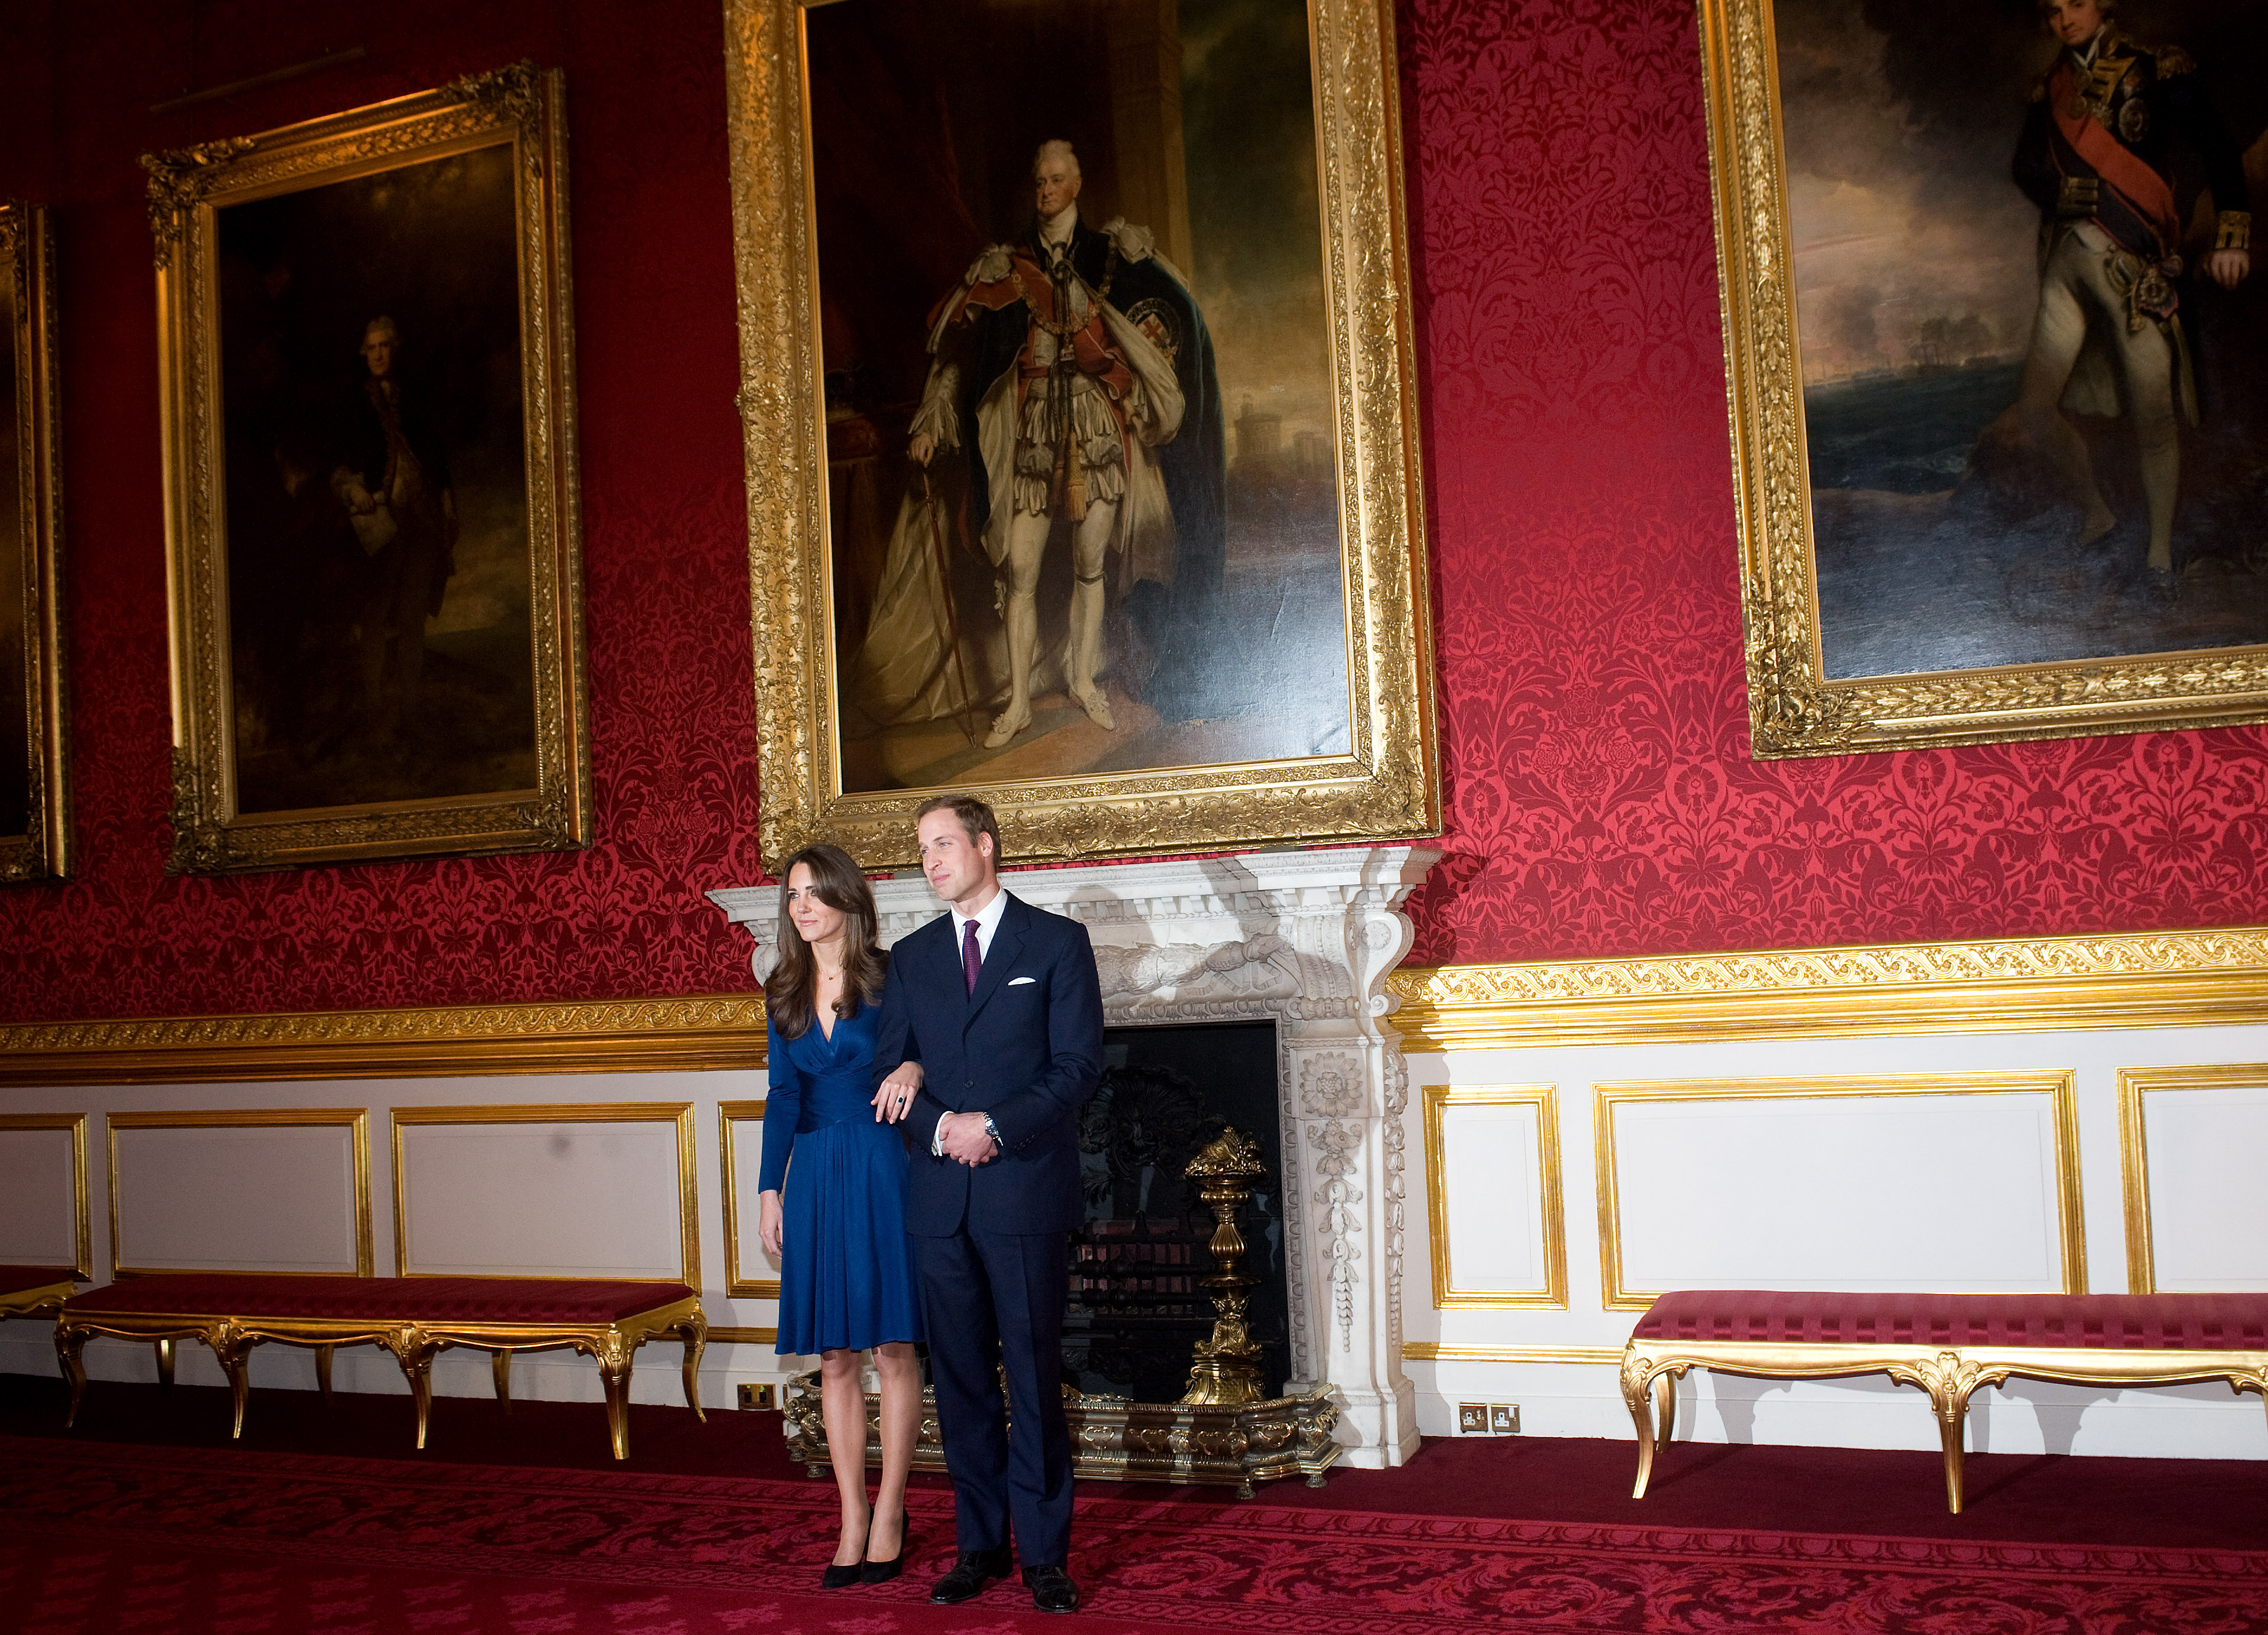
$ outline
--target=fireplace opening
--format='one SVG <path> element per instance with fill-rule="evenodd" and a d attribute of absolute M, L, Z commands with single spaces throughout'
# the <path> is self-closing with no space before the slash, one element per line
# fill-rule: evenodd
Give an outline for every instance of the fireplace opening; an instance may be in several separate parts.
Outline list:
<path fill-rule="evenodd" d="M 1198 1152 L 1229 1125 L 1258 1141 L 1266 1172 L 1236 1224 L 1248 1246 L 1241 1269 L 1260 1280 L 1251 1293 L 1247 1322 L 1262 1351 L 1263 1388 L 1269 1398 L 1281 1396 L 1290 1367 L 1275 1024 L 1262 1022 L 1108 1028 L 1101 1086 L 1082 1110 L 1079 1134 L 1086 1219 L 1071 1243 L 1071 1292 L 1063 1339 L 1066 1380 L 1082 1392 L 1153 1403 L 1175 1403 L 1188 1388 L 1194 1344 L 1211 1335 L 1215 1309 L 1201 1281 L 1215 1269 L 1208 1246 L 1217 1221 L 1184 1172 Z"/>

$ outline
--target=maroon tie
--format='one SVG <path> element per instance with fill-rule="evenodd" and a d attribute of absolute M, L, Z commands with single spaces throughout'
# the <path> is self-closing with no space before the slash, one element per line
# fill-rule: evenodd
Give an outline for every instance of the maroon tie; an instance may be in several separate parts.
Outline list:
<path fill-rule="evenodd" d="M 964 923 L 964 935 L 961 953 L 967 991 L 972 997 L 977 983 L 983 957 L 978 946 L 976 921 L 971 919 Z"/>

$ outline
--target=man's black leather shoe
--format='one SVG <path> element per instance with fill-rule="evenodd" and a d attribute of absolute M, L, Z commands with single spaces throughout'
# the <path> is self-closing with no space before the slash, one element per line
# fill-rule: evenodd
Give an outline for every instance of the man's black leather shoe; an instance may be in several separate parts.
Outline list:
<path fill-rule="evenodd" d="M 1035 1609 L 1042 1611 L 1068 1613 L 1075 1610 L 1079 1604 L 1080 1594 L 1076 1583 L 1063 1567 L 1054 1565 L 1026 1566 L 1022 1572 L 1023 1581 L 1031 1590 Z"/>
<path fill-rule="evenodd" d="M 1011 1552 L 1005 1546 L 991 1550 L 961 1551 L 954 1567 L 935 1584 L 929 1598 L 933 1604 L 952 1605 L 968 1601 L 981 1594 L 990 1580 L 1006 1578 L 1011 1571 Z"/>

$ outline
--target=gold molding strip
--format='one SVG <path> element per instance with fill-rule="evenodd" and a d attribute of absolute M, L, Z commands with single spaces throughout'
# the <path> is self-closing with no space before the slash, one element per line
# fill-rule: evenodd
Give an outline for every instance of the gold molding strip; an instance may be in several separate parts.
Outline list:
<path fill-rule="evenodd" d="M 698 1292 L 702 1289 L 694 1102 L 597 1102 L 395 1107 L 389 1113 L 396 1271 L 399 1276 L 467 1275 L 459 1273 L 421 1273 L 410 1267 L 407 1252 L 406 1172 L 401 1145 L 404 1127 L 468 1124 L 670 1123 L 674 1128 L 681 1237 L 681 1281 Z M 644 1278 L 601 1277 L 597 1281 L 649 1281 Z M 482 1275 L 516 1277 L 523 1274 L 500 1273 Z"/>
<path fill-rule="evenodd" d="M 92 1281 L 92 1228 L 85 1112 L 49 1114 L 35 1113 L 0 1114 L 0 1131 L 58 1131 L 70 1132 L 73 1213 L 74 1270 L 81 1280 Z"/>
<path fill-rule="evenodd" d="M 775 1344 L 777 1339 L 777 1328 L 745 1327 L 712 1328 L 708 1330 L 708 1341 L 712 1345 L 726 1344 Z"/>
<path fill-rule="evenodd" d="M 1535 1347 L 1454 1344 L 1440 1342 L 1414 1341 L 1403 1343 L 1401 1352 L 1404 1360 L 1444 1363 L 1506 1363 L 1619 1366 L 1624 1355 L 1624 1347 Z"/>
<path fill-rule="evenodd" d="M 2129 1290 L 2135 1294 L 2157 1293 L 2151 1218 L 2149 1168 L 2144 1098 L 2153 1092 L 2268 1086 L 2268 1063 L 2120 1068 L 2117 1092 L 2121 1138 L 2122 1192 Z"/>
<path fill-rule="evenodd" d="M 662 998 L 0 1024 L 0 1087 L 653 1071 L 711 1071 L 762 1067 L 766 1055 L 762 994 Z"/>
<path fill-rule="evenodd" d="M 345 1127 L 350 1131 L 355 1241 L 355 1276 L 367 1278 L 374 1275 L 374 1260 L 368 1111 L 361 1108 L 278 1108 L 149 1112 L 144 1110 L 106 1114 L 110 1279 L 187 1270 L 245 1272 L 250 1269 L 177 1268 L 130 1266 L 122 1263 L 118 1142 L 119 1131 L 242 1128 Z"/>
<path fill-rule="evenodd" d="M 764 1100 L 719 1101 L 718 1111 L 724 1233 L 727 1267 L 726 1294 L 733 1299 L 778 1300 L 781 1284 L 777 1278 L 750 1278 L 743 1276 L 740 1260 L 733 1125 L 741 1122 L 762 1122 L 767 1104 Z"/>
<path fill-rule="evenodd" d="M 1810 1037 L 2251 1024 L 2268 1021 L 2268 926 L 2176 932 L 1771 950 L 1616 960 L 1403 968 L 1388 975 L 1385 988 L 1399 1003 L 1393 1020 L 1410 1052 Z"/>
<path fill-rule="evenodd" d="M 2074 1072 L 1992 1070 L 1974 1073 L 1933 1073 L 1604 1082 L 1594 1085 L 1594 1142 L 1602 1295 L 1604 1309 L 1645 1311 L 1663 1291 L 1633 1292 L 1624 1288 L 1614 1112 L 1619 1105 L 1686 1101 L 1730 1101 L 1867 1099 L 1889 1096 L 2046 1094 L 2052 1097 L 2058 1234 L 2064 1293 L 2077 1295 L 2088 1292 Z"/>
<path fill-rule="evenodd" d="M 1433 1306 L 1437 1308 L 1567 1308 L 1563 1199 L 1556 1086 L 1540 1084 L 1513 1086 L 1427 1086 L 1422 1092 Z M 1474 1290 L 1455 1288 L 1450 1251 L 1444 1118 L 1449 1107 L 1526 1106 L 1536 1109 L 1541 1239 L 1545 1270 L 1544 1287 L 1539 1290 Z"/>

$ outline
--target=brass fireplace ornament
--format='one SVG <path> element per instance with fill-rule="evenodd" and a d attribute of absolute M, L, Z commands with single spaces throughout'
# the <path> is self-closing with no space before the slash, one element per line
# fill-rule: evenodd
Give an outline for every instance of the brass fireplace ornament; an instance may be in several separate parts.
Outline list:
<path fill-rule="evenodd" d="M 1199 1153 L 1185 1171 L 1216 1218 L 1217 1227 L 1208 1245 L 1218 1269 L 1200 1284 L 1211 1292 L 1218 1316 L 1211 1338 L 1197 1343 L 1189 1388 L 1181 1400 L 1189 1405 L 1235 1406 L 1261 1400 L 1260 1348 L 1248 1331 L 1246 1316 L 1249 1292 L 1259 1281 L 1239 1269 L 1246 1247 L 1236 1220 L 1253 1196 L 1254 1182 L 1266 1174 L 1257 1142 L 1230 1127 Z"/>
<path fill-rule="evenodd" d="M 1192 1159 L 1187 1170 L 1218 1222 L 1209 1246 L 1217 1268 L 1201 1285 L 1211 1292 L 1218 1313 L 1213 1335 L 1196 1344 L 1188 1393 L 1175 1404 L 1145 1403 L 1062 1388 L 1076 1477 L 1237 1487 L 1240 1497 L 1251 1497 L 1256 1483 L 1302 1474 L 1317 1488 L 1341 1450 L 1333 1435 L 1339 1414 L 1327 1384 L 1300 1394 L 1263 1400 L 1258 1345 L 1247 1329 L 1247 1300 L 1258 1280 L 1240 1270 L 1246 1244 L 1235 1223 L 1266 1171 L 1256 1140 L 1229 1128 Z M 784 1404 L 784 1432 L 788 1455 L 817 1477 L 828 1465 L 818 1372 L 792 1379 Z M 925 1390 L 912 1466 L 918 1470 L 943 1470 L 946 1465 L 933 1394 Z M 880 1465 L 879 1399 L 866 1396 L 866 1463 Z"/>

